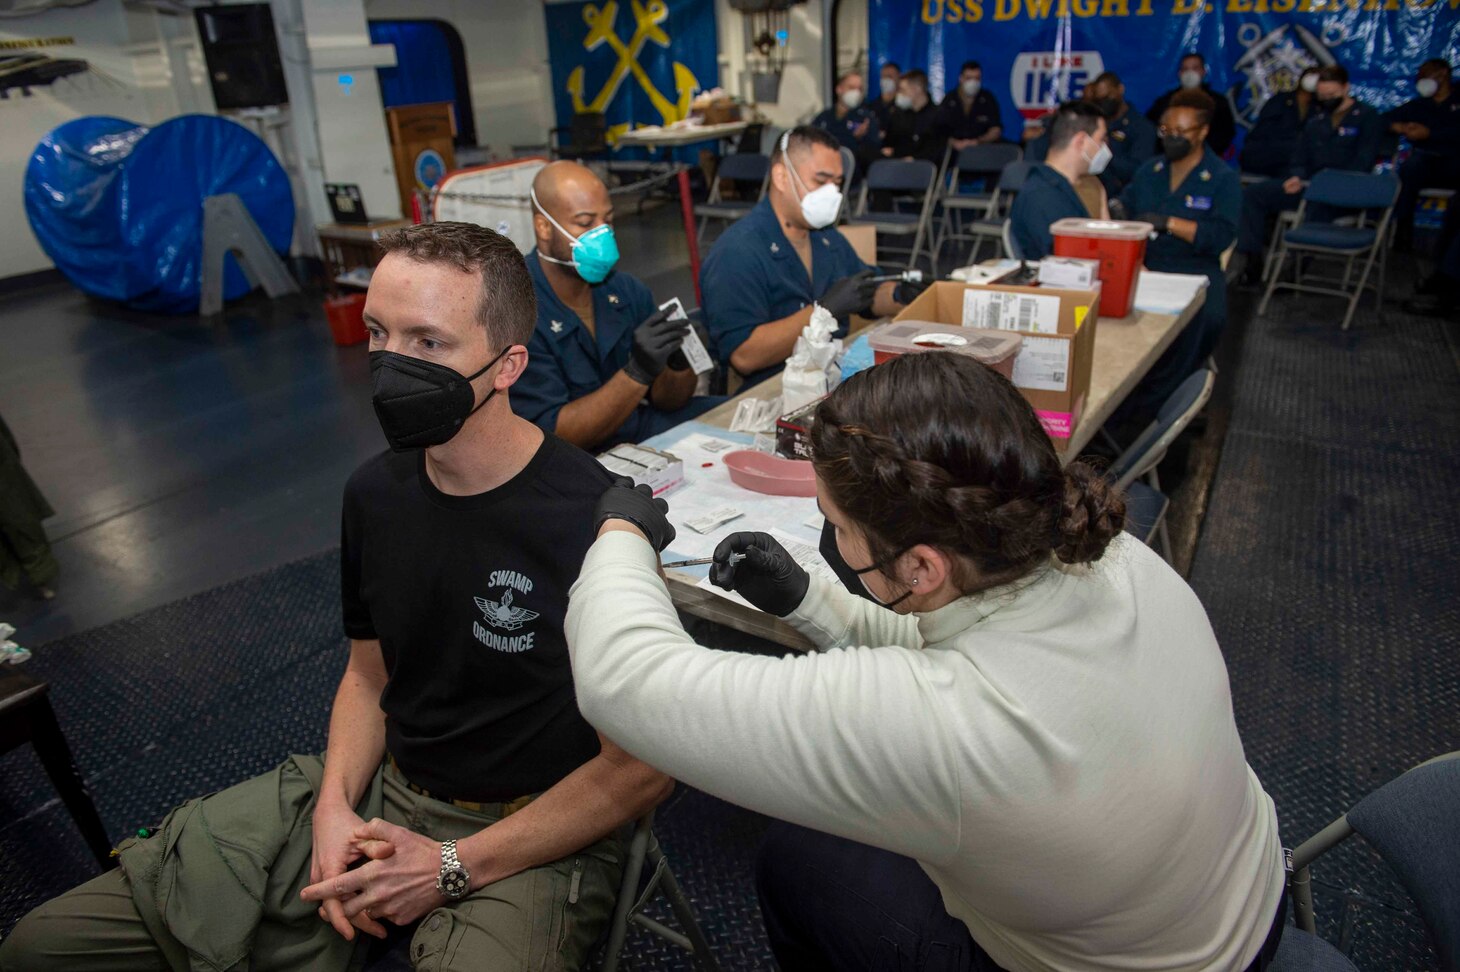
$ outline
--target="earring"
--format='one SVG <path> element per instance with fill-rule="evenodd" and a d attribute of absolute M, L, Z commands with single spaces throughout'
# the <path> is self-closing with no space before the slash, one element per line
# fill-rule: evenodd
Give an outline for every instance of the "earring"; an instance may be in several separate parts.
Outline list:
<path fill-rule="evenodd" d="M 919 580 L 915 578 L 912 582 L 913 586 L 916 586 L 919 582 Z"/>

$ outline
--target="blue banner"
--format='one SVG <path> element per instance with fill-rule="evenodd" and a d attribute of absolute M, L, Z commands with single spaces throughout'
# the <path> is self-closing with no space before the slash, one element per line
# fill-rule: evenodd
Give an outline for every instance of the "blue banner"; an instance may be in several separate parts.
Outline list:
<path fill-rule="evenodd" d="M 1229 98 L 1240 124 L 1250 126 L 1263 102 L 1272 92 L 1292 90 L 1306 65 L 1341 63 L 1350 73 L 1354 96 L 1384 110 L 1415 97 L 1412 83 L 1420 62 L 1442 56 L 1455 65 L 1460 54 L 1460 0 L 869 0 L 872 65 L 893 61 L 905 69 L 927 69 L 935 98 L 955 84 L 960 64 L 969 59 L 982 62 L 985 88 L 997 95 L 1006 118 L 1036 119 L 1063 100 L 1080 96 L 1085 85 L 1106 69 L 1115 71 L 1125 83 L 1127 100 L 1141 111 L 1177 83 L 1177 66 L 1182 53 L 1195 50 L 1207 59 L 1209 86 Z"/>
<path fill-rule="evenodd" d="M 629 0 L 623 6 L 616 0 L 599 3 L 548 3 L 545 9 L 555 109 L 559 126 L 569 126 L 575 113 L 600 112 L 606 116 L 610 144 L 633 126 L 666 125 L 688 116 L 691 99 L 698 91 L 718 86 L 717 42 L 714 5 L 708 0 Z"/>

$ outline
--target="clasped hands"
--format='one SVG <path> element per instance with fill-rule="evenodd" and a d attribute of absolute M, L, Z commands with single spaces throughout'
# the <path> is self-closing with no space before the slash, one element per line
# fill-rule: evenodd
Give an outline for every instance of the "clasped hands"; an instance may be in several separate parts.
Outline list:
<path fill-rule="evenodd" d="M 319 807 L 315 811 L 311 884 L 300 892 L 302 900 L 319 903 L 319 915 L 347 940 L 353 940 L 356 929 L 381 939 L 387 935 L 382 920 L 398 925 L 410 924 L 447 901 L 436 887 L 441 865 L 441 844 L 427 837 L 378 818 L 366 822 L 347 806 Z"/>

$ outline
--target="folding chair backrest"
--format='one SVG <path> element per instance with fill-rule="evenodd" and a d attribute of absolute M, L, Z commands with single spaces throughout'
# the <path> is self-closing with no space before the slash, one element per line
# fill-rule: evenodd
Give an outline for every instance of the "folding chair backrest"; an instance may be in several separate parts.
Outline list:
<path fill-rule="evenodd" d="M 1304 200 L 1309 203 L 1317 203 L 1350 209 L 1382 209 L 1393 205 L 1399 190 L 1399 180 L 1391 173 L 1377 174 L 1330 169 L 1323 169 L 1316 173 L 1304 193 Z"/>
<path fill-rule="evenodd" d="M 915 192 L 922 193 L 931 189 L 937 177 L 937 168 L 933 163 L 923 160 L 904 160 L 883 159 L 873 162 L 867 173 L 866 186 L 871 191 Z"/>
<path fill-rule="evenodd" d="M 1394 870 L 1420 911 L 1431 934 L 1443 969 L 1460 969 L 1460 878 L 1460 753 L 1452 753 L 1408 771 L 1368 795 L 1345 815 L 1350 825 L 1380 852 Z"/>
<path fill-rule="evenodd" d="M 1012 219 L 1004 218 L 1001 230 L 1001 238 L 1005 255 L 1008 259 L 1024 260 L 1012 235 Z"/>
<path fill-rule="evenodd" d="M 1000 178 L 998 187 L 1001 193 L 1006 194 L 1020 191 L 1032 167 L 1032 163 L 1020 159 L 1009 163 L 1003 168 Z"/>
<path fill-rule="evenodd" d="M 738 153 L 723 156 L 720 160 L 716 175 L 721 179 L 760 184 L 769 172 L 770 161 L 767 156 L 756 153 Z"/>
<path fill-rule="evenodd" d="M 1023 153 L 1020 147 L 1011 143 L 992 143 L 964 147 L 958 152 L 954 166 L 961 175 L 1001 173 L 1007 165 L 1020 159 Z"/>
<path fill-rule="evenodd" d="M 844 199 L 850 196 L 850 188 L 855 179 L 857 172 L 857 162 L 855 154 L 849 147 L 842 146 L 839 150 L 843 167 L 843 175 L 841 188 L 843 193 Z"/>
<path fill-rule="evenodd" d="M 1211 393 L 1215 377 L 1210 370 L 1202 368 L 1183 381 L 1160 408 L 1154 421 L 1112 464 L 1107 474 L 1119 486 L 1123 487 L 1143 475 L 1159 461 L 1174 440 L 1205 404 Z"/>
<path fill-rule="evenodd" d="M 606 148 L 606 119 L 604 113 L 594 112 L 574 113 L 570 127 L 570 134 L 574 146 L 583 149 L 595 149 Z"/>

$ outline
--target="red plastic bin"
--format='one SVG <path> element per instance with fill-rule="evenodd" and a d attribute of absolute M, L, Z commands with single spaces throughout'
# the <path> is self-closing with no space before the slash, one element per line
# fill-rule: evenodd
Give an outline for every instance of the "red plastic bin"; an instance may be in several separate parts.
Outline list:
<path fill-rule="evenodd" d="M 351 294 L 344 296 L 325 299 L 324 307 L 327 319 L 335 343 L 340 346 L 350 346 L 368 341 L 368 335 L 363 320 L 363 312 L 366 300 L 366 294 Z"/>
<path fill-rule="evenodd" d="M 1101 298 L 1099 312 L 1102 317 L 1126 317 L 1132 309 L 1138 276 L 1143 263 L 1146 244 L 1155 227 L 1146 222 L 1066 218 L 1051 224 L 1055 256 L 1094 259 L 1100 263 Z"/>

